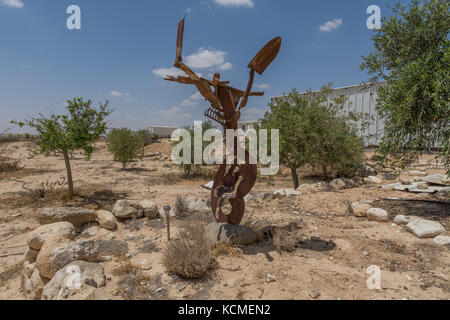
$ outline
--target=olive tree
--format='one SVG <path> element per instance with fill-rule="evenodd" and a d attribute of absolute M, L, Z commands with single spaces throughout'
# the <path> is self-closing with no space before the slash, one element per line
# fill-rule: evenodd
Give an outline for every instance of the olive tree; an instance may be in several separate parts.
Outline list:
<path fill-rule="evenodd" d="M 362 140 L 358 135 L 356 123 L 360 121 L 363 128 L 365 124 L 363 114 L 345 113 L 343 109 L 348 100 L 343 96 L 328 99 L 331 83 L 317 92 L 311 92 L 301 95 L 294 89 L 287 97 L 270 104 L 270 111 L 266 113 L 262 123 L 262 128 L 269 129 L 279 129 L 280 135 L 280 163 L 290 168 L 295 190 L 299 185 L 297 170 L 304 165 L 319 166 L 322 170 L 323 178 L 328 179 L 330 175 L 351 176 L 362 172 L 364 165 L 364 145 Z"/>
<path fill-rule="evenodd" d="M 384 19 L 381 29 L 375 31 L 373 38 L 375 50 L 367 56 L 363 58 L 362 69 L 367 70 L 372 77 L 372 81 L 382 80 L 386 81 L 386 85 L 378 88 L 378 111 L 385 121 L 384 137 L 381 144 L 381 153 L 385 158 L 390 155 L 400 158 L 404 166 L 409 165 L 434 144 L 438 143 L 443 149 L 439 156 L 449 170 L 450 164 L 449 150 L 450 134 L 450 105 L 449 101 L 450 73 L 450 44 L 449 40 L 450 20 L 450 2 L 446 0 L 413 0 L 408 7 L 398 4 L 393 8 L 393 15 Z"/>
<path fill-rule="evenodd" d="M 70 154 L 78 150 L 83 150 L 86 160 L 89 160 L 94 150 L 93 143 L 106 133 L 107 127 L 106 119 L 112 111 L 109 107 L 109 102 L 100 105 L 98 109 L 91 107 L 92 100 L 85 101 L 80 97 L 67 101 L 67 114 L 60 115 L 52 114 L 48 118 L 40 113 L 38 118 L 33 118 L 22 121 L 12 121 L 11 123 L 19 125 L 20 127 L 27 126 L 38 133 L 34 141 L 39 148 L 34 150 L 32 156 L 42 154 L 47 157 L 54 153 L 60 154 L 63 156 L 67 173 L 68 188 L 70 195 L 74 193 L 73 181 L 70 160 Z"/>
<path fill-rule="evenodd" d="M 108 150 L 114 154 L 114 160 L 121 163 L 124 170 L 126 165 L 131 162 L 143 155 L 144 143 L 142 136 L 139 132 L 134 132 L 127 128 L 123 128 L 119 129 L 112 129 L 107 137 L 107 142 Z"/>

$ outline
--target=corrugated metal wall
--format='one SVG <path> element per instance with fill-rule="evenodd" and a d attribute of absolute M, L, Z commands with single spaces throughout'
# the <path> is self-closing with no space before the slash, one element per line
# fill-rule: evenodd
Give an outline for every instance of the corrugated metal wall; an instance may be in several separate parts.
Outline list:
<path fill-rule="evenodd" d="M 338 96 L 343 95 L 347 97 L 347 102 L 343 110 L 348 113 L 352 112 L 365 114 L 370 125 L 364 130 L 360 130 L 361 134 L 364 139 L 366 146 L 375 146 L 379 145 L 381 140 L 384 129 L 384 122 L 379 116 L 376 110 L 377 102 L 377 88 L 384 83 L 377 83 L 371 84 L 353 86 L 333 89 L 332 93 L 330 93 L 329 98 L 332 99 Z M 272 102 L 286 97 L 276 97 L 272 98 Z M 362 120 L 357 125 L 359 129 L 361 129 Z"/>
<path fill-rule="evenodd" d="M 170 137 L 173 132 L 178 129 L 175 127 L 161 127 L 151 126 L 153 127 L 149 127 L 149 131 L 152 133 L 156 134 L 161 138 L 165 138 Z"/>

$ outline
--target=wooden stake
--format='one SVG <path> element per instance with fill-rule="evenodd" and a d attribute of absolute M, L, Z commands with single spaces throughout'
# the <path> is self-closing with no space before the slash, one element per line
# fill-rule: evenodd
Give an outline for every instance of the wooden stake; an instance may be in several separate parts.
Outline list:
<path fill-rule="evenodd" d="M 164 210 L 166 214 L 167 231 L 167 240 L 170 241 L 170 212 L 171 208 L 170 206 L 166 206 L 165 205 Z"/>

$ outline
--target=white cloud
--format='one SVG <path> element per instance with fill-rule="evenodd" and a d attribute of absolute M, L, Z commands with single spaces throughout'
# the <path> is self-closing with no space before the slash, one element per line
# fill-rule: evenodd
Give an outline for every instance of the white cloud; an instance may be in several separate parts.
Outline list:
<path fill-rule="evenodd" d="M 217 70 L 224 71 L 232 69 L 232 64 L 225 59 L 227 54 L 226 52 L 219 50 L 211 49 L 199 48 L 196 52 L 184 58 L 186 65 L 193 69 L 208 69 L 208 71 L 213 71 Z M 176 68 L 172 67 L 173 68 L 162 68 L 156 69 L 151 72 L 156 75 L 164 78 L 167 76 L 171 76 L 175 77 L 180 76 L 187 76 L 184 72 Z M 203 77 L 203 73 L 195 72 L 199 77 Z"/>
<path fill-rule="evenodd" d="M 218 67 L 218 69 L 222 71 L 231 70 L 232 68 L 232 64 L 229 62 L 227 62 L 223 64 Z"/>
<path fill-rule="evenodd" d="M 191 13 L 192 11 L 192 9 L 191 8 L 187 8 L 186 11 L 186 13 Z"/>
<path fill-rule="evenodd" d="M 231 67 L 231 64 L 225 61 L 226 52 L 218 50 L 213 49 L 209 50 L 204 48 L 199 48 L 196 53 L 190 55 L 186 57 L 186 64 L 190 67 L 196 69 L 204 69 L 223 66 L 224 64 L 228 64 L 227 66 Z"/>
<path fill-rule="evenodd" d="M 194 94 L 189 98 L 192 100 L 201 100 L 205 98 L 198 92 Z"/>
<path fill-rule="evenodd" d="M 119 91 L 111 91 L 109 94 L 114 97 L 126 96 L 129 97 L 131 96 L 130 93 L 123 93 Z"/>
<path fill-rule="evenodd" d="M 343 24 L 343 19 L 338 19 L 336 18 L 335 20 L 329 21 L 324 24 L 320 26 L 319 30 L 323 32 L 329 32 L 338 28 Z"/>
<path fill-rule="evenodd" d="M 180 70 L 176 68 L 160 68 L 152 71 L 153 73 L 154 74 L 163 78 L 164 78 L 167 76 L 175 76 L 173 77 L 181 76 L 185 76 L 185 73 Z"/>
<path fill-rule="evenodd" d="M 267 84 L 258 84 L 254 86 L 257 88 L 260 89 L 268 89 L 270 86 Z"/>
<path fill-rule="evenodd" d="M 253 8 L 255 5 L 254 0 L 214 0 L 215 3 L 221 6 L 230 7 L 239 7 L 243 6 L 244 7 Z"/>
<path fill-rule="evenodd" d="M 198 104 L 198 102 L 188 99 L 185 100 L 180 104 L 185 107 L 190 107 L 197 106 Z"/>
<path fill-rule="evenodd" d="M 2 5 L 15 8 L 23 8 L 24 6 L 24 2 L 23 4 L 22 0 L 2 0 Z"/>
<path fill-rule="evenodd" d="M 198 92 L 194 94 L 188 99 L 185 100 L 180 104 L 185 107 L 190 107 L 197 106 L 199 105 L 199 101 L 204 100 L 204 97 Z"/>

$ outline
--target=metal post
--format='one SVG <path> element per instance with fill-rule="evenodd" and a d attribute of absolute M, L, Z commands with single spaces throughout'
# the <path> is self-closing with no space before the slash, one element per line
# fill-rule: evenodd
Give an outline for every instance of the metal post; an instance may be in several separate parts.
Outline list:
<path fill-rule="evenodd" d="M 166 215 L 167 231 L 167 240 L 170 241 L 170 215 L 171 207 L 169 206 L 165 206 L 164 209 Z"/>

